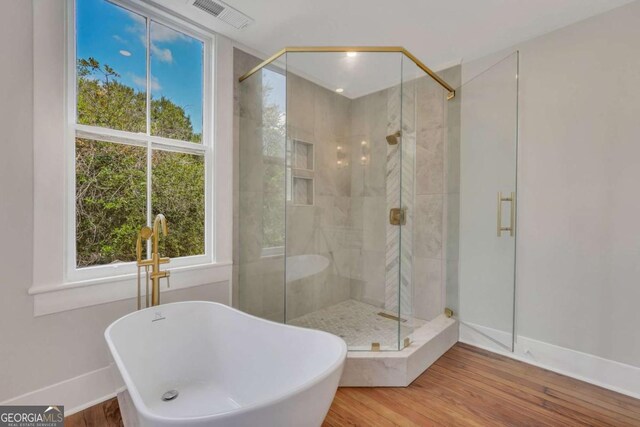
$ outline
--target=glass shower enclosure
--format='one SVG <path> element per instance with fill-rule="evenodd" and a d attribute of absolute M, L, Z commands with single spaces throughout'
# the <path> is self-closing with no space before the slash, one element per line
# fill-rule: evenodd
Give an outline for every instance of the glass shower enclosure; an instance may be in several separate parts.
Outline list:
<path fill-rule="evenodd" d="M 238 306 L 245 312 L 279 322 L 328 331 L 344 338 L 350 350 L 399 350 L 410 344 L 413 331 L 444 312 L 442 292 L 444 278 L 433 279 L 434 266 L 443 265 L 445 249 L 442 233 L 444 174 L 438 154 L 441 150 L 447 98 L 454 95 L 453 89 L 403 48 L 332 48 L 287 48 L 245 74 L 239 81 L 238 275 Z"/>

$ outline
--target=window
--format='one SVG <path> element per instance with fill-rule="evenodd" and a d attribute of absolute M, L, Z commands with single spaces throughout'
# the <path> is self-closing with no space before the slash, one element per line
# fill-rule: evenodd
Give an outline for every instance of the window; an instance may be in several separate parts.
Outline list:
<path fill-rule="evenodd" d="M 135 244 L 138 230 L 144 225 L 150 225 L 157 213 L 164 213 L 169 223 L 169 235 L 161 240 L 161 253 L 178 260 L 172 265 L 194 264 L 212 260 L 209 233 L 211 221 L 207 195 L 211 176 L 211 155 L 210 96 L 205 96 L 206 70 L 210 69 L 209 40 L 182 28 L 177 24 L 138 10 L 125 8 L 105 0 L 77 0 L 75 7 L 75 81 L 71 120 L 75 158 L 73 173 L 75 196 L 71 245 L 74 249 L 73 270 L 135 261 Z"/>
<path fill-rule="evenodd" d="M 33 158 L 34 166 L 34 208 L 33 283 L 28 292 L 33 296 L 34 315 L 39 316 L 92 305 L 133 298 L 137 295 L 136 266 L 133 262 L 137 231 L 160 211 L 169 218 L 169 236 L 161 242 L 163 252 L 173 257 L 169 265 L 172 291 L 210 284 L 218 301 L 230 296 L 229 278 L 232 270 L 232 196 L 233 110 L 224 108 L 215 109 L 213 103 L 232 104 L 233 44 L 165 9 L 140 0 L 62 0 L 33 3 L 34 94 Z"/>

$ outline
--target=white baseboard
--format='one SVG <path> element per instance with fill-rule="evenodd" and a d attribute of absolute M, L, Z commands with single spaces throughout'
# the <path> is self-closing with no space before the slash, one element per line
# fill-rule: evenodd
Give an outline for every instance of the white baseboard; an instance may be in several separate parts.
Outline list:
<path fill-rule="evenodd" d="M 517 341 L 513 354 L 509 349 L 511 334 L 502 331 L 473 324 L 460 322 L 460 341 L 475 346 L 527 363 L 630 396 L 640 399 L 640 368 L 570 349 L 521 336 L 517 336 Z"/>
<path fill-rule="evenodd" d="M 0 403 L 0 405 L 65 405 L 65 416 L 75 413 L 114 397 L 124 386 L 115 365 L 111 365 L 96 370 L 10 399 Z"/>

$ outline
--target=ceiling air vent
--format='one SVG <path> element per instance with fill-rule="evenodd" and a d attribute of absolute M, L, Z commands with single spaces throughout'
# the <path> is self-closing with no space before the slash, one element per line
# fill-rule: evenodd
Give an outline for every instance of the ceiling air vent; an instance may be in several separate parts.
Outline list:
<path fill-rule="evenodd" d="M 253 22 L 253 19 L 232 7 L 221 1 L 215 0 L 193 0 L 192 5 L 197 8 L 213 16 L 238 29 L 243 29 Z"/>

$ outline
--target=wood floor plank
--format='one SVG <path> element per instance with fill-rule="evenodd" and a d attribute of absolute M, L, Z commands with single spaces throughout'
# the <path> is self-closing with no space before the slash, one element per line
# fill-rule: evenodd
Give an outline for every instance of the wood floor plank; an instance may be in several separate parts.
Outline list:
<path fill-rule="evenodd" d="M 86 425 L 88 427 L 98 427 L 107 426 L 108 424 L 104 411 L 104 407 L 105 401 L 102 404 L 90 407 L 86 410 L 82 411 Z"/>
<path fill-rule="evenodd" d="M 394 423 L 382 415 L 377 411 L 361 403 L 349 393 L 341 391 L 342 392 L 336 394 L 332 407 L 337 410 L 341 410 L 344 415 L 348 415 L 350 420 L 358 425 L 369 425 L 373 427 L 379 426 L 383 427 L 390 426 L 394 426 Z"/>
<path fill-rule="evenodd" d="M 65 427 L 86 427 L 86 424 L 84 420 L 84 414 L 81 410 L 81 412 L 76 413 L 69 416 L 65 417 L 64 423 Z"/>
<path fill-rule="evenodd" d="M 455 426 L 483 427 L 488 426 L 560 426 L 564 427 L 593 426 L 640 426 L 640 400 L 623 395 L 478 348 L 458 343 L 409 386 L 402 388 L 339 388 L 323 425 L 328 427 Z M 107 401 L 65 418 L 66 427 L 119 427 L 123 425 L 116 398 Z"/>
<path fill-rule="evenodd" d="M 474 427 L 480 427 L 485 426 L 474 418 L 472 413 L 463 408 L 454 407 L 448 399 L 441 397 L 447 392 L 436 388 L 426 388 L 417 383 L 408 388 L 385 388 L 380 390 L 380 393 L 384 393 L 393 397 L 394 401 L 400 402 L 404 402 L 412 407 L 416 411 L 433 420 L 439 425 L 464 425 Z"/>
<path fill-rule="evenodd" d="M 546 404 L 548 402 L 567 409 L 575 414 L 581 414 L 594 422 L 603 419 L 611 419 L 623 425 L 634 425 L 634 419 L 627 416 L 598 405 L 593 405 L 571 396 L 563 394 L 545 386 L 540 386 L 526 378 L 515 376 L 512 374 L 487 367 L 480 367 L 472 362 L 468 361 L 463 362 L 447 357 L 443 357 L 443 366 L 452 366 L 452 369 L 456 369 L 463 375 L 467 376 L 474 374 L 486 381 L 495 384 L 518 389 L 523 391 L 525 396 L 532 398 L 537 398 Z"/>
<path fill-rule="evenodd" d="M 103 409 L 108 427 L 122 427 L 124 426 L 123 422 L 119 408 L 117 398 L 110 399 L 112 400 L 104 402 Z"/>
<path fill-rule="evenodd" d="M 598 425 L 597 420 L 581 413 L 555 404 L 540 397 L 531 395 L 525 390 L 503 384 L 487 382 L 485 378 L 470 372 L 457 372 L 452 369 L 448 369 L 442 374 L 451 381 L 465 384 L 465 387 L 477 389 L 499 398 L 507 402 L 507 404 L 520 411 L 533 414 L 538 418 L 540 425 L 556 425 L 561 424 L 567 426 L 592 425 Z M 441 365 L 431 367 L 434 373 L 438 373 L 442 367 Z"/>
<path fill-rule="evenodd" d="M 493 425 L 528 425 L 552 426 L 558 424 L 545 419 L 541 415 L 531 411 L 531 408 L 526 408 L 516 405 L 512 401 L 469 385 L 469 384 L 453 380 L 451 376 L 443 375 L 440 371 L 432 370 L 427 377 L 420 378 L 420 382 L 427 380 L 449 390 L 452 396 L 454 396 L 459 405 L 463 405 L 473 412 L 478 418 L 489 421 Z"/>
<path fill-rule="evenodd" d="M 574 406 L 586 408 L 590 411 L 600 412 L 623 423 L 634 425 L 640 424 L 640 410 L 632 398 L 589 384 L 561 376 L 552 372 L 535 367 L 535 370 L 530 370 L 531 364 L 526 372 L 518 365 L 519 369 L 511 368 L 507 360 L 501 364 L 490 359 L 483 359 L 467 354 L 461 354 L 454 351 L 446 353 L 443 360 L 455 360 L 464 365 L 463 369 L 476 370 L 486 376 L 494 373 L 500 377 L 518 381 L 521 388 L 544 394 L 554 402 L 567 402 L 560 404 L 570 407 Z M 522 365 L 526 365 L 518 361 Z"/>
<path fill-rule="evenodd" d="M 388 419 L 398 426 L 434 426 L 437 424 L 432 420 L 410 407 L 389 398 L 388 394 L 373 388 L 355 388 L 348 391 L 351 395 L 369 408 L 377 408 L 376 412 L 381 413 L 384 417 Z"/>
<path fill-rule="evenodd" d="M 512 372 L 522 373 L 526 376 L 538 379 L 547 386 L 554 386 L 567 393 L 571 393 L 584 399 L 593 398 L 592 403 L 605 402 L 640 413 L 640 400 L 591 384 L 531 365 L 482 349 L 462 343 L 458 343 L 445 354 L 449 356 L 465 357 L 487 366 Z"/>
<path fill-rule="evenodd" d="M 460 358 L 453 353 L 444 356 L 443 362 L 449 361 L 457 364 L 459 368 L 467 372 L 476 372 L 493 381 L 503 382 L 503 380 L 511 384 L 517 383 L 519 387 L 534 395 L 540 396 L 548 400 L 557 402 L 566 407 L 578 407 L 586 409 L 589 413 L 594 412 L 601 413 L 610 418 L 618 420 L 624 423 L 633 424 L 640 422 L 640 412 L 623 405 L 619 405 L 607 399 L 599 399 L 585 392 L 576 391 L 563 385 L 555 385 L 547 383 L 537 375 L 520 376 L 508 371 L 480 363 L 476 359 Z"/>

